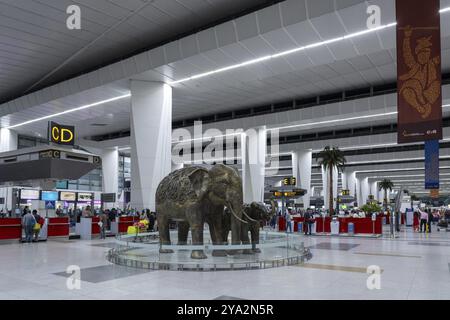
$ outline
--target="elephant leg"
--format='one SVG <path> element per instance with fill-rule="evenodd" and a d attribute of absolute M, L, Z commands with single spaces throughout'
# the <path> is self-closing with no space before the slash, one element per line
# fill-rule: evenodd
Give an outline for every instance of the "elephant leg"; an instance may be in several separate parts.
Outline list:
<path fill-rule="evenodd" d="M 169 219 L 163 215 L 161 215 L 158 219 L 158 227 L 160 239 L 160 244 L 163 245 L 169 245 L 171 244 L 170 237 L 169 223 Z M 162 253 L 173 253 L 173 250 L 169 249 L 162 249 L 160 248 L 159 252 Z"/>
<path fill-rule="evenodd" d="M 253 252 L 258 253 L 262 252 L 261 251 L 260 249 L 255 246 L 258 244 L 259 244 L 260 235 L 259 237 L 260 230 L 259 226 L 254 226 L 251 231 L 252 247 Z"/>
<path fill-rule="evenodd" d="M 204 243 L 203 236 L 203 232 L 204 218 L 200 209 L 198 208 L 191 208 L 186 214 L 191 231 L 192 237 L 192 245 L 203 245 Z M 191 259 L 203 259 L 207 258 L 203 250 L 193 250 L 191 253 Z"/>
<path fill-rule="evenodd" d="M 213 223 L 209 223 L 209 226 L 211 238 L 214 245 L 222 245 L 223 243 L 222 238 L 223 236 L 219 226 L 217 226 Z M 226 251 L 224 250 L 213 250 L 212 253 L 213 256 L 226 256 Z"/>
<path fill-rule="evenodd" d="M 246 245 L 250 244 L 250 240 L 248 234 L 249 229 L 248 228 L 247 226 L 243 225 L 241 229 L 242 229 L 241 237 L 242 243 L 242 244 Z M 253 253 L 251 249 L 244 249 L 243 252 L 243 254 L 251 254 Z"/>
<path fill-rule="evenodd" d="M 189 231 L 189 223 L 184 221 L 178 223 L 178 245 L 186 245 Z"/>

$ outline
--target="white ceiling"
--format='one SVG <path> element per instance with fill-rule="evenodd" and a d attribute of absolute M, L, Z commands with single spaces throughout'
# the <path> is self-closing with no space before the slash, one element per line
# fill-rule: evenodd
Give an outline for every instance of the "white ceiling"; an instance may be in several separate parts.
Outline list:
<path fill-rule="evenodd" d="M 190 32 L 220 19 L 234 15 L 250 8 L 262 5 L 268 1 L 260 0 L 56 0 L 0 0 L 0 101 L 23 94 L 28 89 L 43 79 L 35 88 L 41 88 L 51 83 L 57 82 L 124 57 L 142 49 L 151 47 L 185 33 Z M 66 27 L 67 7 L 74 4 L 80 6 L 82 22 L 81 30 L 70 30 Z"/>
<path fill-rule="evenodd" d="M 395 81 L 396 76 L 395 27 L 352 39 L 295 53 L 291 55 L 246 67 L 175 85 L 173 92 L 173 119 L 177 120 L 252 106 L 285 100 Z M 180 79 L 191 75 L 315 42 L 329 39 L 362 30 L 366 23 L 366 10 L 368 3 L 376 3 L 387 9 L 392 8 L 393 0 L 375 0 L 370 2 L 359 0 L 289 0 L 216 27 L 210 38 L 207 32 L 197 34 L 197 53 L 185 58 L 178 52 L 186 52 L 184 42 L 171 49 L 165 49 L 166 61 L 171 55 L 180 59 L 132 77 L 138 79 L 167 81 Z M 124 79 L 58 99 L 17 112 L 11 112 L 0 119 L 1 126 L 7 126 L 82 105 L 110 98 L 128 92 L 128 80 Z M 59 117 L 58 122 L 75 124 L 81 137 L 116 131 L 129 128 L 129 98 Z M 117 7 L 120 1 L 85 1 L 75 1 L 86 6 L 89 20 L 113 24 L 112 18 L 108 20 L 94 19 L 90 12 L 102 11 L 97 5 L 113 10 L 107 15 L 120 19 L 127 10 Z M 442 29 L 442 65 L 445 72 L 450 71 L 450 13 L 441 17 Z M 13 12 L 27 14 L 33 4 L 40 9 L 46 3 L 65 8 L 69 1 L 56 2 L 40 0 L 12 1 L 0 1 L 0 6 L 24 8 Z M 21 134 L 45 133 L 46 125 L 44 121 L 17 128 Z M 192 5 L 205 5 L 199 12 L 209 12 L 212 3 L 219 8 L 223 0 L 188 1 Z M 394 10 L 383 10 L 382 23 L 395 21 Z M 128 9 L 134 10 L 142 0 L 134 0 Z M 287 10 L 286 2 L 295 5 L 299 11 Z M 45 65 L 38 56 L 32 65 Z M 259 1 L 240 1 L 244 7 Z M 161 0 L 150 4 L 151 8 L 161 5 Z M 238 10 L 234 0 L 226 2 L 236 6 L 228 10 Z M 164 1 L 168 4 L 174 2 L 178 5 L 187 1 Z M 149 7 L 136 15 L 138 16 L 151 11 Z M 441 5 L 450 6 L 450 0 L 445 0 Z M 0 35 L 4 23 L 0 18 Z M 108 124 L 99 128 L 91 124 Z M 38 15 L 49 19 L 49 13 Z M 21 69 L 21 75 L 31 70 Z M 188 11 L 176 10 L 181 15 Z M 67 30 L 62 30 L 62 35 L 67 34 Z M 31 75 L 24 78 L 29 81 Z M 14 78 L 5 77 L 5 81 Z M 54 47 L 53 52 L 60 52 Z M 173 16 L 171 21 L 177 21 Z"/>

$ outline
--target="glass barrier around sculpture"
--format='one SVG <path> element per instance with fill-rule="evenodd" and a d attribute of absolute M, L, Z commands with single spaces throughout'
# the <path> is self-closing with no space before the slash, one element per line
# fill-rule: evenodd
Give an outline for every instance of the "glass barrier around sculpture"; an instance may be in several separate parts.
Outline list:
<path fill-rule="evenodd" d="M 142 233 L 117 236 L 116 241 L 116 247 L 108 251 L 108 260 L 116 264 L 138 268 L 153 269 L 176 270 L 209 271 L 255 269 L 261 269 L 301 264 L 311 257 L 309 250 L 305 248 L 303 242 L 298 234 L 276 232 L 270 229 L 265 228 L 260 231 L 259 243 L 255 244 L 223 245 L 213 245 L 208 230 L 204 231 L 204 245 L 193 245 L 190 234 L 186 245 L 177 245 L 175 240 L 172 245 L 160 245 L 158 232 Z M 202 259 L 194 259 L 190 257 L 193 250 L 202 250 L 208 258 Z M 177 230 L 171 230 L 171 239 L 177 239 Z M 172 253 L 160 253 L 160 249 L 172 250 Z"/>

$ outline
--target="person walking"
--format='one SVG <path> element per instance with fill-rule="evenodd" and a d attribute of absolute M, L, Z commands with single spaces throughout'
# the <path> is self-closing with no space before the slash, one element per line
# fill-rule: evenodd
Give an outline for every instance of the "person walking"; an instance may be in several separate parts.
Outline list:
<path fill-rule="evenodd" d="M 420 209 L 419 208 L 420 218 L 420 231 L 421 233 L 423 229 L 424 234 L 426 231 L 426 227 L 428 218 L 428 214 Z"/>
<path fill-rule="evenodd" d="M 24 228 L 25 232 L 25 242 L 31 243 L 33 239 L 33 233 L 34 225 L 36 224 L 36 220 L 33 215 L 29 210 L 23 217 L 22 220 L 22 227 Z"/>

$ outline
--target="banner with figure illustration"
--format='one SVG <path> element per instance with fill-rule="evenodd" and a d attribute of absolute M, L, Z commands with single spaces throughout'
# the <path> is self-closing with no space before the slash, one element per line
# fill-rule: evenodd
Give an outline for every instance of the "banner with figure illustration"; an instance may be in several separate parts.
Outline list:
<path fill-rule="evenodd" d="M 398 103 L 398 143 L 407 143 L 411 142 L 442 139 L 442 107 L 441 84 L 441 57 L 439 0 L 396 0 L 397 32 L 397 81 Z"/>

